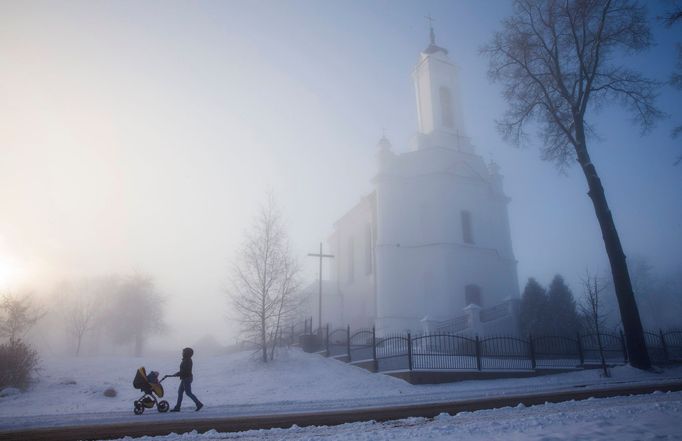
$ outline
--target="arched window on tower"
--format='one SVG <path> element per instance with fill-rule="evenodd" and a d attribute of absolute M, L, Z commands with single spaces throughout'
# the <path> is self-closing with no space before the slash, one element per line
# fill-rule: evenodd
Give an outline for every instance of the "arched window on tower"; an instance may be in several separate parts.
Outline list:
<path fill-rule="evenodd" d="M 439 95 L 441 107 L 441 111 L 442 125 L 447 128 L 454 128 L 453 108 L 452 103 L 452 98 L 450 89 L 442 85 L 439 89 Z"/>
<path fill-rule="evenodd" d="M 469 306 L 471 304 L 475 304 L 482 307 L 481 296 L 481 290 L 479 286 L 474 284 L 470 284 L 465 286 L 465 306 Z"/>

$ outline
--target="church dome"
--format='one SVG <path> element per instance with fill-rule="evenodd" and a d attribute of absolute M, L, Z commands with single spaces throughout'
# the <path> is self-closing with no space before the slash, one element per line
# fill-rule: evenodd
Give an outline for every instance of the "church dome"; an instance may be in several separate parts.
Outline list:
<path fill-rule="evenodd" d="M 385 135 L 383 135 L 379 141 L 378 140 L 377 146 L 380 151 L 389 150 L 391 150 L 392 146 L 391 142 L 387 139 Z"/>
<path fill-rule="evenodd" d="M 445 55 L 448 55 L 448 50 L 444 48 L 437 45 L 436 42 L 435 33 L 432 26 L 430 26 L 430 43 L 428 47 L 422 52 L 425 54 L 432 54 L 436 53 L 441 52 Z M 429 15 L 428 20 L 432 21 Z"/>

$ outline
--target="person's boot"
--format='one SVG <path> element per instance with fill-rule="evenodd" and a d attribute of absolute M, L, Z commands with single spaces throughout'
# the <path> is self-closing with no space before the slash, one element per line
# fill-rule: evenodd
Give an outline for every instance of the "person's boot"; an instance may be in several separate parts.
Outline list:
<path fill-rule="evenodd" d="M 180 408 L 179 407 L 175 407 L 171 409 L 170 412 L 179 412 L 180 410 Z"/>
<path fill-rule="evenodd" d="M 203 403 L 199 402 L 196 407 L 195 411 L 197 411 L 202 410 L 200 409 L 204 406 Z"/>

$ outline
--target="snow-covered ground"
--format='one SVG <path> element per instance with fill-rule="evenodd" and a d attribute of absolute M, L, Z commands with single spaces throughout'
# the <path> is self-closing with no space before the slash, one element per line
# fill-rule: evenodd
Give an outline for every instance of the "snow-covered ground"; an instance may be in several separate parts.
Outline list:
<path fill-rule="evenodd" d="M 192 433 L 159 437 L 142 437 L 138 441 L 202 441 L 234 439 L 243 440 L 334 440 L 379 441 L 438 440 L 488 441 L 492 440 L 519 441 L 548 441 L 571 440 L 612 441 L 682 440 L 682 392 L 670 393 L 656 393 L 649 395 L 588 400 L 526 407 L 522 405 L 516 407 L 460 413 L 456 415 L 442 414 L 433 419 L 411 418 L 381 423 L 371 422 L 353 423 L 336 426 L 293 427 L 288 429 L 257 430 L 234 433 L 220 433 L 213 431 L 204 434 Z"/>
<path fill-rule="evenodd" d="M 197 353 L 194 358 L 194 375 L 193 391 L 207 406 L 197 414 L 191 401 L 186 398 L 180 414 L 160 414 L 155 410 L 148 410 L 141 416 L 132 415 L 132 402 L 142 394 L 131 386 L 136 369 L 141 366 L 159 371 L 162 375 L 176 373 L 180 360 L 180 354 L 137 358 L 131 357 L 70 357 L 44 359 L 37 383 L 28 392 L 0 397 L 0 430 L 27 427 L 134 421 L 153 421 L 177 418 L 203 418 L 273 413 L 281 413 L 444 401 L 469 398 L 557 390 L 578 387 L 582 390 L 601 387 L 609 383 L 654 383 L 672 379 L 682 379 L 682 368 L 671 368 L 659 373 L 647 373 L 624 366 L 613 369 L 612 378 L 601 378 L 598 370 L 581 371 L 526 379 L 485 380 L 436 385 L 411 385 L 401 380 L 381 374 L 374 374 L 338 361 L 293 349 L 284 353 L 273 363 L 263 364 L 251 358 L 249 352 L 210 357 Z M 168 401 L 173 405 L 176 397 L 177 378 L 169 378 L 163 383 Z M 111 386 L 119 393 L 113 398 L 104 397 L 103 391 Z"/>

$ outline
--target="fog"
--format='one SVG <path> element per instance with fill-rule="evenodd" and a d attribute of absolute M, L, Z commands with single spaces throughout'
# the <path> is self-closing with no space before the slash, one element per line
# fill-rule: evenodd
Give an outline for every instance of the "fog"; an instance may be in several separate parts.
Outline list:
<path fill-rule="evenodd" d="M 138 274 L 149 275 L 165 301 L 167 327 L 153 340 L 156 348 L 179 348 L 209 337 L 226 346 L 237 341 L 236 328 L 226 295 L 230 265 L 257 209 L 271 190 L 283 213 L 294 253 L 303 267 L 303 280 L 311 284 L 317 277 L 317 260 L 306 256 L 331 234 L 334 222 L 372 190 L 377 142 L 384 130 L 396 152 L 404 152 L 417 124 L 411 71 L 428 40 L 427 12 L 434 16 L 438 39 L 459 66 L 464 121 L 478 153 L 499 163 L 508 197 L 512 239 L 521 291 L 529 276 L 546 285 L 556 273 L 562 274 L 577 296 L 585 269 L 604 272 L 608 267 L 603 242 L 581 171 L 574 167 L 561 172 L 540 158 L 537 139 L 530 139 L 526 148 L 516 149 L 503 142 L 494 125 L 506 106 L 497 87 L 486 80 L 487 61 L 478 53 L 511 9 L 507 2 L 387 2 L 240 1 L 226 2 L 5 2 L 0 6 L 0 289 L 28 293 L 49 313 L 30 338 L 54 354 L 63 350 L 62 326 L 55 311 L 61 282 Z M 669 133 L 682 119 L 679 91 L 664 88 L 657 104 L 670 116 L 644 137 L 618 107 L 605 108 L 593 118 L 596 135 L 591 141 L 593 161 L 600 172 L 626 254 L 644 258 L 661 280 L 678 280 L 682 267 L 682 166 L 672 166 L 682 147 Z M 680 35 L 652 21 L 657 46 L 631 60 L 649 77 L 666 81 L 674 67 L 674 46 Z M 647 303 L 647 321 L 655 314 Z"/>

